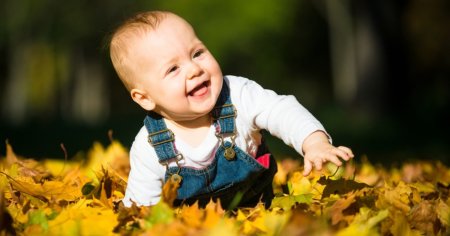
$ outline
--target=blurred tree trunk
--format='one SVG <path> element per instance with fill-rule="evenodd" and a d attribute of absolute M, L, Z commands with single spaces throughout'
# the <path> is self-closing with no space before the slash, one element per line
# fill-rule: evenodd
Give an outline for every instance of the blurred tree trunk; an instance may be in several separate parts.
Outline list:
<path fill-rule="evenodd" d="M 349 0 L 335 1 L 337 0 L 326 0 L 326 13 L 328 17 L 329 24 L 330 42 L 333 83 L 334 93 L 337 101 L 344 105 L 349 105 L 355 100 L 357 89 L 356 55 L 355 50 L 353 22 L 352 16 L 350 10 Z"/>
<path fill-rule="evenodd" d="M 333 86 L 336 99 L 341 105 L 357 107 L 359 109 L 370 114 L 376 114 L 383 108 L 383 99 L 382 97 L 385 78 L 385 69 L 383 59 L 384 55 L 380 44 L 380 40 L 375 28 L 375 24 L 368 11 L 370 6 L 367 1 L 354 3 L 350 0 L 326 0 L 326 12 L 328 17 L 329 25 L 333 80 Z"/>

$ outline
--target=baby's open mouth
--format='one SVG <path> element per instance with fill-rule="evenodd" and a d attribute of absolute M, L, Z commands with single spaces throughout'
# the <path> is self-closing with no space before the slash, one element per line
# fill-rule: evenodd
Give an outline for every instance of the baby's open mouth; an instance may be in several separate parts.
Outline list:
<path fill-rule="evenodd" d="M 190 96 L 199 96 L 203 95 L 208 91 L 209 81 L 205 81 L 196 87 L 187 94 Z"/>

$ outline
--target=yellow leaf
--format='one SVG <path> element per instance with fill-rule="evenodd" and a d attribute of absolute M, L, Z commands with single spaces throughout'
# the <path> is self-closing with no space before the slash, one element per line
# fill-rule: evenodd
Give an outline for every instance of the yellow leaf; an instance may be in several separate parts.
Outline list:
<path fill-rule="evenodd" d="M 278 207 L 285 210 L 289 210 L 298 203 L 300 203 L 311 204 L 313 200 L 313 195 L 311 194 L 302 194 L 300 195 L 290 195 L 278 196 L 273 199 L 271 207 L 273 208 Z"/>
<path fill-rule="evenodd" d="M 283 229 L 287 223 L 290 218 L 291 214 L 289 211 L 282 214 L 278 213 L 274 211 L 270 211 L 270 212 L 266 214 L 264 221 L 268 235 L 280 235 L 280 233 Z"/>
<path fill-rule="evenodd" d="M 292 173 L 300 168 L 300 163 L 298 160 L 290 158 L 282 158 L 282 160 L 278 162 L 277 163 L 278 172 L 275 174 L 274 181 L 275 185 L 284 185 L 287 183 L 287 179 L 289 174 Z"/>
<path fill-rule="evenodd" d="M 105 187 L 105 183 L 103 182 L 102 181 L 101 186 L 100 199 L 99 199 L 100 201 L 105 207 L 110 208 L 112 207 L 112 203 L 110 203 L 109 199 L 107 197 Z"/>
<path fill-rule="evenodd" d="M 186 225 L 179 221 L 174 221 L 176 222 L 172 222 L 170 225 L 162 224 L 157 224 L 146 230 L 144 234 L 142 235 L 146 235 L 153 236 L 151 235 L 172 236 L 183 236 L 188 235 L 188 231 L 192 235 L 196 235 L 195 233 L 199 231 L 193 228 L 188 228 Z"/>
<path fill-rule="evenodd" d="M 215 226 L 210 229 L 206 231 L 204 235 L 221 236 L 236 236 L 240 235 L 236 226 L 232 220 L 228 218 L 222 218 Z"/>
<path fill-rule="evenodd" d="M 76 184 L 72 184 L 64 183 L 60 181 L 47 181 L 42 184 L 42 188 L 45 194 L 43 195 L 45 196 L 49 199 L 51 199 L 64 200 L 69 202 L 74 201 L 81 197 L 82 195 L 80 190 L 80 186 Z"/>
<path fill-rule="evenodd" d="M 69 201 L 73 201 L 81 197 L 80 187 L 76 184 L 72 184 L 64 183 L 60 181 L 46 181 L 42 184 L 38 183 L 34 183 L 31 178 L 24 177 L 20 177 L 13 179 L 8 177 L 10 182 L 14 189 L 18 191 L 29 195 L 39 199 L 46 202 L 52 199 L 62 200 Z"/>
<path fill-rule="evenodd" d="M 413 193 L 412 189 L 403 182 L 401 181 L 395 188 L 389 187 L 386 183 L 384 188 L 379 190 L 385 193 L 380 194 L 378 200 L 376 201 L 377 207 L 381 209 L 388 208 L 392 208 L 401 211 L 406 214 L 410 211 L 410 202 L 409 198 Z"/>
<path fill-rule="evenodd" d="M 421 193 L 431 193 L 436 191 L 436 189 L 434 185 L 432 183 L 428 182 L 416 182 L 411 184 L 410 185 L 410 186 L 415 188 Z"/>
<path fill-rule="evenodd" d="M 411 209 L 409 205 L 409 194 L 411 193 L 411 189 L 407 186 L 405 184 L 403 181 L 400 181 L 398 185 L 393 189 L 387 189 L 385 193 L 385 197 L 388 201 L 390 203 L 395 207 L 401 210 L 406 213 Z"/>
<path fill-rule="evenodd" d="M 393 220 L 393 224 L 390 228 L 390 232 L 391 232 L 393 236 L 419 236 L 423 235 L 419 232 L 421 231 L 413 230 L 412 231 L 411 227 L 404 214 L 396 214 Z"/>
<path fill-rule="evenodd" d="M 387 217 L 389 213 L 388 210 L 384 210 L 380 211 L 373 216 L 374 212 L 368 208 L 362 207 L 352 223 L 348 227 L 341 230 L 335 236 L 348 236 L 352 235 L 359 236 L 364 236 L 381 235 L 375 227 L 375 226 Z"/>
<path fill-rule="evenodd" d="M 171 179 L 169 179 L 163 186 L 161 197 L 161 201 L 165 202 L 166 203 L 171 207 L 173 206 L 173 203 L 177 196 L 177 191 L 180 184 L 180 182 L 171 181 Z"/>
<path fill-rule="evenodd" d="M 346 198 L 342 198 L 336 201 L 329 209 L 329 213 L 331 216 L 333 226 L 334 225 L 335 225 L 345 218 L 344 217 L 343 211 L 349 207 L 355 200 L 355 194 L 353 193 L 351 194 L 349 194 Z"/>
<path fill-rule="evenodd" d="M 251 222 L 251 225 L 260 231 L 266 233 L 268 232 L 268 228 L 265 223 L 265 217 L 266 219 L 265 213 L 261 213 L 255 220 Z"/>
<path fill-rule="evenodd" d="M 181 218 L 185 224 L 189 227 L 196 227 L 196 228 L 201 226 L 204 215 L 204 211 L 200 209 L 199 210 L 198 202 L 195 202 L 194 204 L 190 206 L 186 205 L 182 206 L 180 216 L 181 214 Z"/>
<path fill-rule="evenodd" d="M 274 177 L 274 183 L 278 185 L 282 185 L 286 184 L 288 172 L 281 164 L 282 163 L 277 162 L 277 172 Z"/>
<path fill-rule="evenodd" d="M 250 235 L 255 234 L 256 230 L 253 226 L 252 223 L 253 222 L 248 221 L 244 221 L 242 227 L 242 233 L 245 235 Z"/>
<path fill-rule="evenodd" d="M 272 210 L 267 210 L 261 206 L 257 206 L 257 211 L 254 211 L 249 214 L 244 221 L 243 229 L 243 233 L 247 235 L 250 234 L 278 235 L 286 224 L 290 217 L 290 213 L 286 212 L 282 214 Z M 242 215 L 240 218 L 242 219 Z"/>
<path fill-rule="evenodd" d="M 445 204 L 440 198 L 436 208 L 437 214 L 438 217 L 442 224 L 446 226 L 447 227 L 449 226 L 450 216 L 450 209 L 449 205 Z"/>
<path fill-rule="evenodd" d="M 6 166 L 8 167 L 17 162 L 18 160 L 17 156 L 16 155 L 13 150 L 12 146 L 10 145 L 8 141 L 6 141 Z"/>
<path fill-rule="evenodd" d="M 35 184 L 31 178 L 23 177 L 19 177 L 14 179 L 9 176 L 7 176 L 10 184 L 11 184 L 14 189 L 22 193 L 32 196 L 41 200 L 42 201 L 46 202 L 50 199 L 44 196 L 45 192 L 42 189 L 40 184 Z"/>
<path fill-rule="evenodd" d="M 216 202 L 215 202 L 211 200 L 206 206 L 205 211 L 206 209 L 206 214 L 205 218 L 203 222 L 203 227 L 208 229 L 214 227 L 224 216 L 225 212 L 222 208 L 220 201 Z"/>
<path fill-rule="evenodd" d="M 13 203 L 15 204 L 9 204 L 9 206 L 7 206 L 7 210 L 16 222 L 20 223 L 21 224 L 25 224 L 27 221 L 28 223 L 28 215 L 23 213 L 23 206 L 19 205 L 21 204 L 17 204 Z"/>
<path fill-rule="evenodd" d="M 390 176 L 389 181 L 392 183 L 397 183 L 401 181 L 402 179 L 402 172 L 401 174 L 400 170 L 393 168 L 390 172 Z"/>
<path fill-rule="evenodd" d="M 1 192 L 5 191 L 6 187 L 7 189 L 8 180 L 5 174 L 0 173 L 0 190 Z"/>
<path fill-rule="evenodd" d="M 311 193 L 312 189 L 311 183 L 308 179 L 308 178 L 303 176 L 300 172 L 294 172 L 292 176 L 289 181 L 290 183 L 291 188 L 290 189 L 290 194 L 294 195 L 298 195 Z"/>
<path fill-rule="evenodd" d="M 237 214 L 236 220 L 241 221 L 243 221 L 247 220 L 247 216 L 243 213 L 241 209 L 238 209 Z"/>
<path fill-rule="evenodd" d="M 124 193 L 119 191 L 113 191 L 113 195 L 112 193 L 113 199 L 123 199 L 124 197 Z"/>
<path fill-rule="evenodd" d="M 76 162 L 62 160 L 56 159 L 45 159 L 44 161 L 43 159 L 43 164 L 46 170 L 48 170 L 53 176 L 57 176 L 66 175 L 66 174 L 74 169 L 78 169 L 80 163 Z"/>
<path fill-rule="evenodd" d="M 359 173 L 355 176 L 355 180 L 358 182 L 363 183 L 370 185 L 375 185 L 375 183 L 377 183 L 380 178 L 380 176 L 377 170 L 367 159 L 368 158 L 362 158 L 362 163 L 360 168 L 359 169 Z"/>
<path fill-rule="evenodd" d="M 75 204 L 69 205 L 63 210 L 60 213 L 55 219 L 49 221 L 49 235 L 114 235 L 113 230 L 117 222 L 117 217 L 111 209 L 89 207 L 93 201 L 91 200 L 82 199 Z"/>
<path fill-rule="evenodd" d="M 122 179 L 127 180 L 129 174 L 130 168 L 130 164 L 129 159 L 128 150 L 125 149 L 121 143 L 115 140 L 113 140 L 106 150 L 106 154 L 109 158 L 111 160 L 110 164 L 111 163 L 108 167 L 115 171 Z"/>
<path fill-rule="evenodd" d="M 315 171 L 306 178 L 300 172 L 299 161 L 282 161 L 274 184 L 278 192 L 273 200 L 271 209 L 265 209 L 261 203 L 255 207 L 239 208 L 234 211 L 225 212 L 219 202 L 210 201 L 205 208 L 199 208 L 197 204 L 175 208 L 168 205 L 176 198 L 177 188 L 173 181 L 163 187 L 162 200 L 155 206 L 147 207 L 134 205 L 126 209 L 120 201 L 124 196 L 127 175 L 128 153 L 119 142 L 112 141 L 110 145 L 104 147 L 98 143 L 94 144 L 88 156 L 86 165 L 82 166 L 82 162 L 74 161 L 20 159 L 14 152 L 11 146 L 7 144 L 7 158 L 1 159 L 0 182 L 0 211 L 3 224 L 5 218 L 19 235 L 111 235 L 115 229 L 120 235 L 219 235 L 358 235 L 392 235 L 445 234 L 448 230 L 450 214 L 449 210 L 450 200 L 447 196 L 449 191 L 450 169 L 441 163 L 425 162 L 417 162 L 411 165 L 405 163 L 398 168 L 387 169 L 382 166 L 372 166 L 368 160 L 363 160 L 361 165 L 349 167 L 351 163 L 346 163 L 344 176 L 336 180 L 323 177 L 323 172 Z M 352 180 L 354 175 L 357 180 L 375 185 L 371 186 Z M 86 196 L 81 195 L 84 186 Z"/>
<path fill-rule="evenodd" d="M 95 178 L 95 173 L 103 168 L 102 166 L 106 168 L 115 170 L 123 179 L 127 179 L 130 168 L 128 154 L 127 150 L 117 141 L 112 141 L 110 145 L 106 149 L 99 142 L 95 142 L 92 147 L 88 154 L 88 161 L 84 168 L 85 173 L 91 178 Z"/>

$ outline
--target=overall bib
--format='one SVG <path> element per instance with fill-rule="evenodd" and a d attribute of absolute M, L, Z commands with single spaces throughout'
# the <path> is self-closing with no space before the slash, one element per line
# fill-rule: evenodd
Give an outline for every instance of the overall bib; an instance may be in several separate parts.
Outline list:
<path fill-rule="evenodd" d="M 144 123 L 149 134 L 148 141 L 154 148 L 160 163 L 166 167 L 165 181 L 180 181 L 177 198 L 174 203 L 175 205 L 186 204 L 192 204 L 197 200 L 200 206 L 205 206 L 210 200 L 219 198 L 223 207 L 227 208 L 237 194 L 243 194 L 238 206 L 254 206 L 261 200 L 268 208 L 273 198 L 272 180 L 277 170 L 277 165 L 273 157 L 268 152 L 264 142 L 259 146 L 256 158 L 254 158 L 238 147 L 234 143 L 236 135 L 235 126 L 236 111 L 231 102 L 228 85 L 224 81 L 222 90 L 215 107 L 211 112 L 216 130 L 216 135 L 221 144 L 215 154 L 214 159 L 210 165 L 203 169 L 198 169 L 187 167 L 181 167 L 178 162 L 183 159 L 183 155 L 176 150 L 174 143 L 175 138 L 173 132 L 168 129 L 163 118 L 158 114 L 151 112 L 146 116 Z M 169 162 L 175 162 L 176 166 L 169 166 Z M 230 137 L 230 141 L 225 141 L 225 137 Z"/>

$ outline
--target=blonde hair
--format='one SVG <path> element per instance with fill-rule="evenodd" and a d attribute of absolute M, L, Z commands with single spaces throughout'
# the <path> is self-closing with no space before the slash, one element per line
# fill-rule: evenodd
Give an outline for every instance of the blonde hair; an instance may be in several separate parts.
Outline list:
<path fill-rule="evenodd" d="M 119 77 L 129 92 L 133 88 L 135 76 L 134 69 L 137 65 L 132 64 L 128 61 L 130 45 L 132 45 L 131 40 L 135 39 L 138 37 L 142 37 L 150 31 L 156 29 L 162 20 L 166 18 L 169 15 L 174 13 L 160 11 L 150 11 L 146 12 L 138 13 L 121 24 L 112 35 L 111 40 L 109 45 L 111 61 Z"/>

